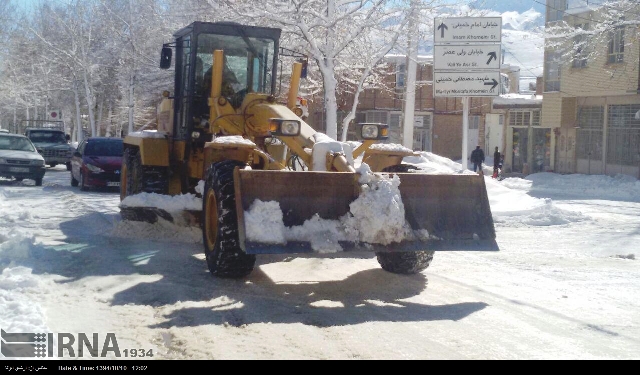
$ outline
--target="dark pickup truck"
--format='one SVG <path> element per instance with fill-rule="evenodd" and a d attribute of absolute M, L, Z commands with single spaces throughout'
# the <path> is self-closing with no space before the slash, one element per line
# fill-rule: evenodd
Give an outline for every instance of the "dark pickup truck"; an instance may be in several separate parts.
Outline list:
<path fill-rule="evenodd" d="M 37 150 L 45 159 L 45 163 L 51 167 L 54 167 L 59 164 L 66 164 L 67 170 L 71 170 L 71 159 L 75 150 L 69 143 L 70 138 L 63 130 L 42 128 L 29 128 L 25 130 L 25 134 L 32 142 L 35 146 Z"/>

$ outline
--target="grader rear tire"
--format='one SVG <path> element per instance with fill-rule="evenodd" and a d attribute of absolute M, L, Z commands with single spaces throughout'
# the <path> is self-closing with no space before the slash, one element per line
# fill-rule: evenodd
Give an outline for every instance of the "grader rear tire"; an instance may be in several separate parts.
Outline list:
<path fill-rule="evenodd" d="M 247 276 L 253 271 L 256 259 L 255 255 L 249 255 L 243 252 L 239 245 L 238 227 L 233 174 L 235 167 L 242 167 L 246 164 L 236 161 L 229 160 L 212 164 L 207 172 L 203 197 L 203 240 L 207 264 L 210 272 L 214 276 L 225 278 L 241 278 Z"/>
<path fill-rule="evenodd" d="M 428 267 L 433 259 L 434 251 L 416 251 L 414 252 L 380 252 L 376 253 L 378 262 L 384 270 L 392 273 L 409 275 L 419 273 Z M 408 164 L 401 164 L 399 165 L 391 166 L 383 169 L 382 172 L 393 173 L 391 172 L 403 173 L 420 169 L 416 166 Z"/>
<path fill-rule="evenodd" d="M 144 192 L 149 193 L 168 194 L 168 167 L 146 166 L 142 165 L 139 149 L 135 148 L 128 148 L 124 151 L 123 158 L 123 163 L 121 169 L 121 201 L 128 196 L 138 194 Z"/>

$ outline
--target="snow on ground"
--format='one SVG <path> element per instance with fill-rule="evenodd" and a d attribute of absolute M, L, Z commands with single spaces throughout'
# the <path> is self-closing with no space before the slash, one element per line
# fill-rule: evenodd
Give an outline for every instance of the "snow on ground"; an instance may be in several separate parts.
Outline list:
<path fill-rule="evenodd" d="M 155 359 L 640 359 L 640 301 L 636 298 L 640 287 L 640 267 L 636 259 L 640 241 L 640 207 L 639 180 L 623 176 L 592 176 L 543 173 L 497 181 L 484 175 L 500 252 L 437 252 L 430 267 L 417 275 L 401 276 L 382 271 L 372 254 L 329 254 L 323 257 L 290 256 L 259 256 L 255 271 L 243 281 L 212 278 L 207 270 L 199 230 L 188 233 L 166 221 L 143 229 L 120 221 L 118 193 L 110 191 L 80 191 L 69 186 L 69 176 L 63 165 L 47 170 L 42 188 L 28 182 L 0 181 L 0 327 L 8 332 L 114 332 L 121 347 L 152 349 Z M 428 173 L 465 173 L 459 163 L 424 152 L 420 157 L 404 158 L 407 163 L 417 164 Z"/>

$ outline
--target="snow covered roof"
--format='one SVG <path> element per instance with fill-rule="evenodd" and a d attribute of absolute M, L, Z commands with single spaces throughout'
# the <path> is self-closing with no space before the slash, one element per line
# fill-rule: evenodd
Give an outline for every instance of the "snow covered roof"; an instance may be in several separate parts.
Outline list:
<path fill-rule="evenodd" d="M 542 95 L 535 95 L 513 94 L 504 94 L 493 99 L 493 108 L 496 109 L 521 108 L 541 108 L 542 104 Z"/>

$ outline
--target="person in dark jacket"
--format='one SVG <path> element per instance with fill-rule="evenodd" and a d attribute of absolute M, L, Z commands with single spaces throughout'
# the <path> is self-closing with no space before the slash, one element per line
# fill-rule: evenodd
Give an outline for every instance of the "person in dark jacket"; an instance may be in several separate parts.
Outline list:
<path fill-rule="evenodd" d="M 501 164 L 502 156 L 500 152 L 499 153 L 499 149 L 496 145 L 493 157 L 494 164 L 493 169 L 493 177 L 497 179 L 499 172 L 500 167 L 501 169 Z"/>
<path fill-rule="evenodd" d="M 485 156 L 483 150 L 479 147 L 481 146 L 476 146 L 476 149 L 472 151 L 470 159 L 474 166 L 474 172 L 477 172 L 478 170 L 482 171 L 482 164 L 485 160 Z"/>

